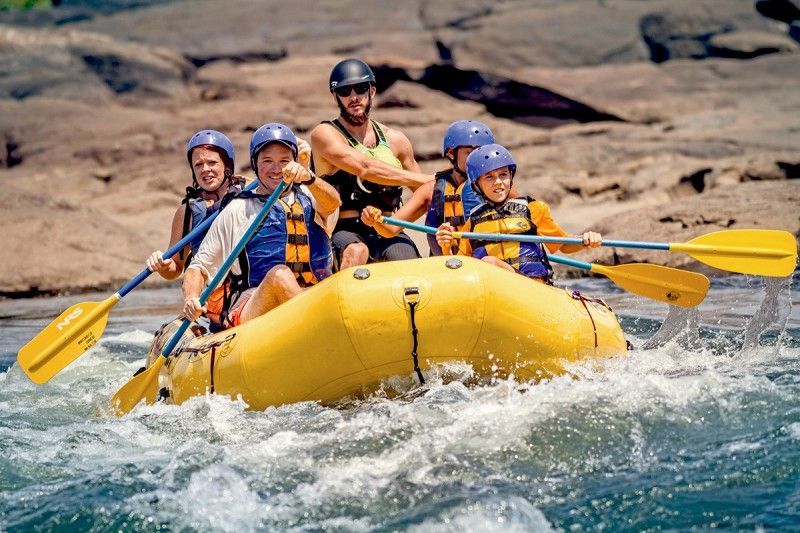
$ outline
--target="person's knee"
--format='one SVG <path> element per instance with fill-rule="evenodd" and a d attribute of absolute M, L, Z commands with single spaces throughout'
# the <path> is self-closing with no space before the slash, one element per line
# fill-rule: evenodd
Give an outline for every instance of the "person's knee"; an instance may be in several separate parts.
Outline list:
<path fill-rule="evenodd" d="M 359 242 L 357 243 L 352 243 L 345 248 L 342 254 L 342 263 L 351 266 L 363 264 L 366 264 L 369 258 L 369 250 L 366 244 Z"/>
<path fill-rule="evenodd" d="M 267 287 L 291 287 L 298 284 L 293 272 L 288 266 L 281 264 L 282 265 L 277 265 L 268 271 L 262 283 Z"/>
<path fill-rule="evenodd" d="M 387 247 L 383 255 L 385 260 L 390 261 L 412 259 L 420 257 L 419 252 L 413 244 L 409 243 L 396 243 Z"/>

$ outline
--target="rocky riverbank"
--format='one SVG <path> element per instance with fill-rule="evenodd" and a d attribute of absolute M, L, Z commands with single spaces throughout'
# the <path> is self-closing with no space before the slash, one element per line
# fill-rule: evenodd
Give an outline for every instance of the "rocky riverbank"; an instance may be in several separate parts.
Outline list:
<path fill-rule="evenodd" d="M 519 190 L 551 202 L 558 220 L 571 232 L 593 227 L 611 238 L 677 242 L 718 229 L 764 227 L 800 233 L 800 34 L 800 5 L 794 1 L 670 0 L 481 1 L 419 0 L 397 3 L 338 1 L 280 3 L 247 1 L 117 2 L 65 2 L 50 11 L 0 12 L 0 169 L 6 192 L 0 200 L 4 250 L 0 258 L 0 295 L 15 297 L 116 286 L 139 271 L 148 252 L 166 245 L 171 217 L 190 178 L 183 151 L 187 138 L 201 127 L 225 130 L 236 144 L 240 172 L 249 174 L 246 150 L 251 131 L 267 121 L 282 121 L 302 135 L 337 111 L 326 88 L 329 68 L 344 56 L 366 59 L 377 71 L 381 91 L 372 116 L 409 134 L 424 170 L 432 172 L 445 164 L 439 157 L 441 135 L 452 120 L 475 117 L 488 123 L 519 161 Z M 582 255 L 609 263 L 642 260 L 698 268 L 683 255 L 603 250 Z"/>

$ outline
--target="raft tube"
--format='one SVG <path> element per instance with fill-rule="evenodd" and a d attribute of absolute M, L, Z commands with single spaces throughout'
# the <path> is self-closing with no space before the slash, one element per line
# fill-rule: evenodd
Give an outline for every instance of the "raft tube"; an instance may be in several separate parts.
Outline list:
<path fill-rule="evenodd" d="M 412 312 L 417 332 L 417 363 L 423 374 L 436 364 L 466 361 L 478 377 L 489 376 L 504 378 L 512 374 L 519 382 L 562 374 L 568 362 L 625 354 L 627 344 L 615 315 L 604 303 L 587 299 L 472 258 L 459 256 L 430 258 L 372 264 L 343 270 L 266 314 L 229 330 L 188 340 L 161 370 L 162 396 L 177 404 L 208 392 L 242 398 L 253 411 L 300 401 L 317 401 L 328 405 L 349 396 L 361 397 L 379 388 L 389 377 L 414 375 Z"/>

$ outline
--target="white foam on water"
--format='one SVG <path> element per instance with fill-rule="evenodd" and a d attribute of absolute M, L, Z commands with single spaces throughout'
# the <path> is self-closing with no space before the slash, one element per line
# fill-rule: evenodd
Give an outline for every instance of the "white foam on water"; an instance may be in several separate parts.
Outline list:
<path fill-rule="evenodd" d="M 800 440 L 800 422 L 794 422 L 787 425 L 784 429 L 791 437 L 795 439 Z"/>
<path fill-rule="evenodd" d="M 100 340 L 100 344 L 111 342 L 116 342 L 139 345 L 145 347 L 149 346 L 153 339 L 153 333 L 137 329 L 128 332 L 124 332 L 114 335 L 106 335 Z"/>
<path fill-rule="evenodd" d="M 428 519 L 419 524 L 409 527 L 408 531 L 416 533 L 429 532 L 435 533 L 490 532 L 544 532 L 555 531 L 542 512 L 523 498 L 513 497 L 506 499 L 500 499 L 496 497 L 488 497 L 481 501 L 468 503 L 449 509 L 432 519 Z"/>
<path fill-rule="evenodd" d="M 191 474 L 185 488 L 168 495 L 161 491 L 156 491 L 155 496 L 161 496 L 159 512 L 153 515 L 162 521 L 169 522 L 176 530 L 185 527 L 200 530 L 227 531 L 233 532 L 254 530 L 269 517 L 271 506 L 263 501 L 256 492 L 251 489 L 246 476 L 222 464 L 213 464 Z M 130 503 L 132 509 L 148 516 L 154 494 L 139 496 Z"/>

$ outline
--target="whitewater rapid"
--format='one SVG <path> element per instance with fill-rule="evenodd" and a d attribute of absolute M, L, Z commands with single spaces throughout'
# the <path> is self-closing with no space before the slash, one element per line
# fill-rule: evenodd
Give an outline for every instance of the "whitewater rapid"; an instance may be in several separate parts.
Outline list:
<path fill-rule="evenodd" d="M 0 529 L 98 530 L 276 530 L 543 531 L 559 529 L 790 528 L 800 522 L 800 319 L 797 315 L 797 286 L 761 286 L 758 280 L 741 277 L 718 282 L 698 312 L 665 314 L 664 307 L 624 295 L 598 281 L 578 281 L 581 292 L 603 293 L 615 307 L 635 348 L 627 357 L 573 364 L 565 375 L 533 384 L 499 379 L 476 382 L 467 365 L 452 365 L 427 372 L 425 388 L 416 388 L 413 374 L 388 381 L 384 394 L 327 407 L 307 402 L 251 413 L 240 399 L 214 396 L 197 397 L 180 406 L 141 406 L 120 420 L 107 414 L 106 401 L 140 366 L 155 324 L 170 315 L 170 307 L 147 313 L 151 300 L 125 311 L 94 348 L 44 386 L 33 385 L 15 364 L 0 374 Z M 10 333 L 28 334 L 48 311 L 37 307 L 2 325 L 6 344 Z"/>

